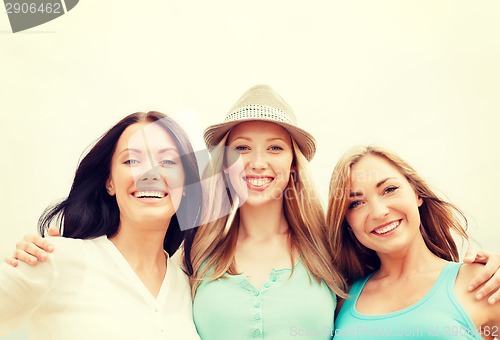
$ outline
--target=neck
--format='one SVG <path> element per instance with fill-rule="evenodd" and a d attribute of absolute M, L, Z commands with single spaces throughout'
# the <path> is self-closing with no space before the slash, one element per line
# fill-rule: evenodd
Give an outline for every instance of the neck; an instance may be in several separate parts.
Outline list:
<path fill-rule="evenodd" d="M 240 219 L 239 224 L 239 237 L 265 240 L 272 236 L 288 234 L 289 229 L 287 220 L 286 220 L 282 201 L 277 201 L 276 204 L 269 204 L 257 206 L 251 206 L 244 204 L 240 209 L 239 215 Z"/>
<path fill-rule="evenodd" d="M 441 269 L 445 261 L 434 254 L 426 246 L 422 238 L 418 238 L 410 247 L 400 251 L 392 253 L 378 253 L 381 263 L 381 268 L 373 275 L 377 277 L 391 277 L 395 279 L 398 279 L 402 277 L 407 277 L 412 274 L 437 270 Z"/>
<path fill-rule="evenodd" d="M 164 239 L 166 234 L 165 223 L 161 223 L 163 227 L 153 228 L 149 222 L 146 226 L 139 226 L 136 224 L 121 222 L 119 229 L 117 234 L 110 238 L 110 240 L 122 254 L 132 267 L 136 270 L 154 268 L 165 265 L 165 256 L 163 246 Z"/>

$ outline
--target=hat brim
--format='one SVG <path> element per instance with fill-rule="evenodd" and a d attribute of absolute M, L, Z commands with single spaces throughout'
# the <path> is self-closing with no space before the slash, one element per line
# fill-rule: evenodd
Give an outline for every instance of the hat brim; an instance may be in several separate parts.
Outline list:
<path fill-rule="evenodd" d="M 304 130 L 293 125 L 271 119 L 259 118 L 260 119 L 253 118 L 241 119 L 234 121 L 226 122 L 209 126 L 204 132 L 204 139 L 208 149 L 218 145 L 224 136 L 235 126 L 241 123 L 251 121 L 262 121 L 274 123 L 282 127 L 287 130 L 293 140 L 296 142 L 302 153 L 308 161 L 312 160 L 316 151 L 316 142 L 314 137 Z"/>

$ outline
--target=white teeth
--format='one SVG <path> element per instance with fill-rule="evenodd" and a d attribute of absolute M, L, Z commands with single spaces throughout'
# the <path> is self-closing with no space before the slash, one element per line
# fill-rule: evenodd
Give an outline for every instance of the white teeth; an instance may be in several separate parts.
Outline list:
<path fill-rule="evenodd" d="M 271 178 L 245 178 L 246 182 L 254 186 L 259 187 L 269 184 L 272 180 Z"/>
<path fill-rule="evenodd" d="M 372 232 L 375 232 L 377 234 L 384 234 L 395 229 L 395 228 L 399 226 L 400 222 L 401 221 L 396 221 L 384 227 L 377 229 Z"/>
<path fill-rule="evenodd" d="M 161 198 L 165 197 L 165 193 L 164 192 L 152 191 L 140 191 L 135 193 L 134 192 L 134 196 L 138 198 L 150 197 L 153 198 Z"/>

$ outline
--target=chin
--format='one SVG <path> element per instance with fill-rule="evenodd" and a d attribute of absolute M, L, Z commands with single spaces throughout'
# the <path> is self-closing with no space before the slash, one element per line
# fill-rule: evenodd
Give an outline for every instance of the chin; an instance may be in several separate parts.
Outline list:
<path fill-rule="evenodd" d="M 245 203 L 246 204 L 253 206 L 261 206 L 272 203 L 278 202 L 282 202 L 282 197 L 274 198 L 269 195 L 265 194 L 267 195 L 255 196 L 249 195 Z"/>
<path fill-rule="evenodd" d="M 169 222 L 172 217 L 174 216 L 175 212 L 174 210 L 167 210 L 169 211 L 164 211 L 147 214 L 148 215 L 145 214 L 140 217 L 140 220 L 143 222 L 153 223 L 164 222 Z"/>

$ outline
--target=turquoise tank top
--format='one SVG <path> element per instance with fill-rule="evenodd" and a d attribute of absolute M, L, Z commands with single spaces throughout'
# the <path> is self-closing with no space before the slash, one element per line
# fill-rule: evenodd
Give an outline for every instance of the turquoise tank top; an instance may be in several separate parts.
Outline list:
<path fill-rule="evenodd" d="M 275 340 L 290 339 L 305 339 L 324 340 L 332 338 L 333 330 L 334 311 L 336 306 L 336 296 L 322 280 L 320 284 L 311 276 L 300 260 L 294 266 L 293 275 L 291 269 L 272 270 L 268 279 L 259 290 L 253 286 L 244 275 L 226 275 L 219 279 L 211 281 L 202 281 L 197 289 L 193 304 L 193 314 L 196 327 L 202 340 L 234 340 L 257 339 Z"/>
<path fill-rule="evenodd" d="M 385 314 L 375 315 L 365 315 L 358 312 L 355 307 L 357 301 L 366 283 L 371 275 L 364 279 L 356 281 L 349 292 L 350 298 L 345 301 L 335 321 L 335 338 L 378 339 L 394 339 L 412 337 L 423 339 L 482 339 L 470 317 L 459 302 L 455 294 L 455 281 L 462 263 L 449 262 L 442 271 L 430 291 L 418 302 L 401 310 Z"/>

